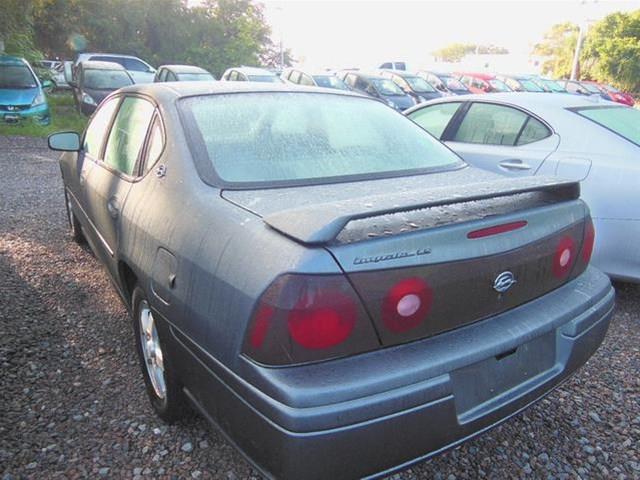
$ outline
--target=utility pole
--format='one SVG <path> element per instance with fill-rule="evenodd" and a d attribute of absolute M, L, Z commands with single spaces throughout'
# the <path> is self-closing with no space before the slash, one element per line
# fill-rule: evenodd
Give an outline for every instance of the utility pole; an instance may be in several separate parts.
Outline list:
<path fill-rule="evenodd" d="M 578 80 L 579 72 L 579 63 L 583 40 L 584 36 L 584 32 L 585 28 L 583 23 L 580 23 L 578 37 L 573 60 L 571 75 L 570 80 Z"/>

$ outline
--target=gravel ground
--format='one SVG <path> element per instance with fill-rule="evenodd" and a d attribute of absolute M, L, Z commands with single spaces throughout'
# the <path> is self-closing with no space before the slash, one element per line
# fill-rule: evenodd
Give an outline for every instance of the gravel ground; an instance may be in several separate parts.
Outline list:
<path fill-rule="evenodd" d="M 0 367 L 0 472 L 2 480 L 21 478 L 214 478 L 227 480 L 260 477 L 215 429 L 195 414 L 177 425 L 167 426 L 155 417 L 146 397 L 134 349 L 132 330 L 126 314 L 106 275 L 90 252 L 68 239 L 59 171 L 54 154 L 47 151 L 43 140 L 0 137 Z M 640 286 L 618 285 L 618 307 L 609 333 L 601 349 L 572 380 L 520 416 L 474 441 L 393 477 L 399 479 L 431 478 L 452 480 L 470 478 L 640 478 Z"/>

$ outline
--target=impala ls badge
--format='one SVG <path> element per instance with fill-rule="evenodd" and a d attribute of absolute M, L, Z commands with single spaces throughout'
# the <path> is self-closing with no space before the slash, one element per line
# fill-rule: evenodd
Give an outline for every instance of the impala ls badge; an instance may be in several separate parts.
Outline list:
<path fill-rule="evenodd" d="M 509 271 L 505 271 L 498 275 L 495 280 L 493 286 L 494 290 L 500 293 L 503 293 L 510 289 L 513 285 L 517 283 L 513 273 Z"/>

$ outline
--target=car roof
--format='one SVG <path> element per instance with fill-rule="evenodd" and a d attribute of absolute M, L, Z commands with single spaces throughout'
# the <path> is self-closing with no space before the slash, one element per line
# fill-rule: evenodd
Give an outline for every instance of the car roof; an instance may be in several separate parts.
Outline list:
<path fill-rule="evenodd" d="M 106 56 L 124 58 L 128 58 L 139 59 L 141 58 L 131 55 L 114 53 L 100 52 L 83 52 L 78 55 L 78 58 L 84 58 L 94 56 Z"/>
<path fill-rule="evenodd" d="M 136 93 L 145 94 L 158 99 L 175 99 L 193 96 L 219 94 L 266 93 L 272 92 L 277 93 L 284 92 L 326 94 L 349 96 L 363 98 L 370 98 L 354 92 L 324 88 L 303 86 L 283 83 L 250 82 L 176 82 L 136 84 L 121 88 L 122 93 Z"/>
<path fill-rule="evenodd" d="M 429 104 L 459 102 L 469 102 L 474 101 L 496 103 L 518 106 L 534 113 L 545 111 L 561 109 L 612 105 L 620 106 L 620 104 L 604 100 L 597 96 L 574 95 L 567 93 L 556 93 L 542 94 L 535 92 L 503 92 L 499 93 L 466 95 L 462 97 L 444 97 L 426 102 Z"/>
<path fill-rule="evenodd" d="M 22 58 L 16 56 L 4 55 L 0 55 L 0 64 L 11 65 L 23 65 L 27 64 L 26 60 Z"/>
<path fill-rule="evenodd" d="M 415 73 L 411 71 L 404 71 L 388 69 L 382 69 L 381 71 L 391 74 L 396 75 L 403 78 L 410 77 L 418 77 L 417 73 Z"/>
<path fill-rule="evenodd" d="M 162 68 L 167 69 L 175 73 L 209 73 L 208 71 L 200 67 L 191 65 L 170 64 L 166 65 L 161 65 L 158 70 Z"/>
<path fill-rule="evenodd" d="M 103 61 L 83 61 L 78 64 L 81 65 L 83 69 L 88 70 L 86 69 L 101 70 L 113 70 L 126 71 L 124 67 L 118 63 Z"/>

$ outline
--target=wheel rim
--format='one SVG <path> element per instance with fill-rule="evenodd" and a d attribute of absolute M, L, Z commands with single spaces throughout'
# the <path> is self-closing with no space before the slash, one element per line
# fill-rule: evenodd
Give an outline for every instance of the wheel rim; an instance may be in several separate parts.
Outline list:
<path fill-rule="evenodd" d="M 166 395 L 166 385 L 164 371 L 164 357 L 157 331 L 154 318 L 147 302 L 142 300 L 139 316 L 140 337 L 145 366 L 156 395 L 161 399 L 164 399 Z"/>

